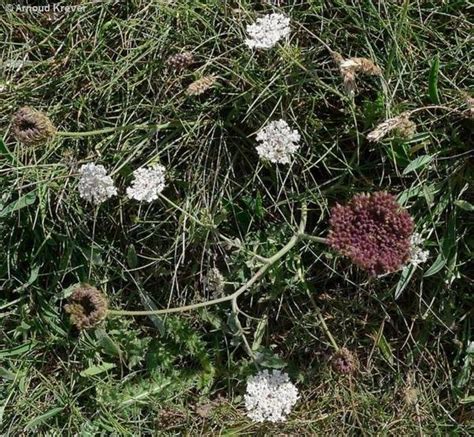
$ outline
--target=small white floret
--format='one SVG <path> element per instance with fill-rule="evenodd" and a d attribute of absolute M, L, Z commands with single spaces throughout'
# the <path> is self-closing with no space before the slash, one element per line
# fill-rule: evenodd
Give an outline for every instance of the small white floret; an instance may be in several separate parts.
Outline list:
<path fill-rule="evenodd" d="M 78 187 L 80 197 L 94 204 L 99 204 L 111 197 L 117 194 L 117 192 L 112 179 L 107 173 L 103 165 L 96 165 L 93 163 L 82 165 L 79 171 L 80 177 Z"/>
<path fill-rule="evenodd" d="M 139 168 L 133 172 L 134 179 L 131 186 L 127 188 L 127 196 L 131 199 L 142 201 L 151 202 L 157 199 L 159 194 L 162 192 L 165 186 L 165 176 L 166 170 L 164 166 L 158 164 L 147 168 Z"/>
<path fill-rule="evenodd" d="M 429 250 L 423 250 L 424 240 L 420 233 L 414 233 L 411 238 L 410 264 L 417 266 L 427 261 L 429 257 Z"/>
<path fill-rule="evenodd" d="M 256 422 L 265 422 L 263 421 L 278 422 L 285 421 L 292 408 L 296 404 L 298 397 L 298 390 L 294 384 L 290 381 L 288 375 L 278 370 L 269 373 L 268 370 L 263 370 L 256 375 L 249 378 L 247 382 L 247 389 L 244 398 L 248 417 Z"/>
<path fill-rule="evenodd" d="M 259 131 L 256 138 L 261 143 L 256 148 L 260 158 L 274 163 L 287 164 L 289 163 L 292 156 L 299 148 L 298 142 L 300 141 L 301 137 L 297 130 L 292 130 L 284 120 L 270 122 L 265 128 Z"/>
<path fill-rule="evenodd" d="M 290 32 L 290 26 L 289 28 L 290 19 L 283 14 L 273 13 L 257 19 L 255 23 L 247 26 L 246 30 L 250 37 L 244 42 L 251 48 L 258 48 L 267 49 L 272 47 L 280 40 L 288 36 Z"/>

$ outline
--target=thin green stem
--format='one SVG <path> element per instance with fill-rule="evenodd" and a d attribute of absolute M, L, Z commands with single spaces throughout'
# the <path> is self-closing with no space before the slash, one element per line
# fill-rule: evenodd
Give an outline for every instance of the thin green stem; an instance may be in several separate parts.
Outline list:
<path fill-rule="evenodd" d="M 60 131 L 56 133 L 58 136 L 63 137 L 79 138 L 98 135 L 116 132 L 126 130 L 161 130 L 170 127 L 171 123 L 166 123 L 164 124 L 147 124 L 127 125 L 110 127 L 91 131 L 77 132 Z"/>
<path fill-rule="evenodd" d="M 315 236 L 307 234 L 302 234 L 300 237 L 305 240 L 307 240 L 318 243 L 327 244 L 328 244 L 328 240 L 326 238 L 320 237 Z"/>
<path fill-rule="evenodd" d="M 340 349 L 336 342 L 327 325 L 321 312 L 312 295 L 311 295 L 308 290 L 308 295 L 314 307 L 314 309 L 320 323 L 322 329 L 325 334 L 336 351 Z"/>

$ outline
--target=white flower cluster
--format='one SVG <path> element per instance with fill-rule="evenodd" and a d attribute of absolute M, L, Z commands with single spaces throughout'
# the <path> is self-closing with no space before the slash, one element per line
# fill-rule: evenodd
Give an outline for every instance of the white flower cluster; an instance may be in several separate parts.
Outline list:
<path fill-rule="evenodd" d="M 162 192 L 165 186 L 165 172 L 166 170 L 164 166 L 157 164 L 147 168 L 139 168 L 133 172 L 134 180 L 131 186 L 127 188 L 127 195 L 130 199 L 134 199 L 140 201 L 152 202 L 158 198 L 158 194 Z"/>
<path fill-rule="evenodd" d="M 256 149 L 260 157 L 273 163 L 288 164 L 292 155 L 299 149 L 300 134 L 295 130 L 291 130 L 289 126 L 283 119 L 271 122 L 264 128 L 258 132 L 256 139 L 261 143 Z"/>
<path fill-rule="evenodd" d="M 117 194 L 117 192 L 112 179 L 107 173 L 103 165 L 95 165 L 93 162 L 82 166 L 79 171 L 80 175 L 80 178 L 78 186 L 80 197 L 92 203 L 99 204 L 111 197 Z"/>
<path fill-rule="evenodd" d="M 289 28 L 290 19 L 283 14 L 273 13 L 275 14 L 270 14 L 258 19 L 254 24 L 248 25 L 246 29 L 250 37 L 249 39 L 246 39 L 246 44 L 251 48 L 260 48 L 267 49 L 273 47 L 279 40 L 288 36 L 290 32 L 290 26 Z"/>
<path fill-rule="evenodd" d="M 423 250 L 424 241 L 420 233 L 414 233 L 411 238 L 410 262 L 413 266 L 417 266 L 427 261 L 429 256 L 429 250 Z"/>
<path fill-rule="evenodd" d="M 259 422 L 267 421 L 274 422 L 284 421 L 297 401 L 298 397 L 298 391 L 295 385 L 291 383 L 287 374 L 275 369 L 271 375 L 266 369 L 248 379 L 246 393 L 244 397 L 248 417 L 254 421 Z"/>

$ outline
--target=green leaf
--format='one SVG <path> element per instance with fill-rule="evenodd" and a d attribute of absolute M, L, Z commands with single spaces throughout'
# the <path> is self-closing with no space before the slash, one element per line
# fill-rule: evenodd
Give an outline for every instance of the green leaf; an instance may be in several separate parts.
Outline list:
<path fill-rule="evenodd" d="M 95 366 L 91 366 L 80 373 L 81 376 L 86 377 L 94 376 L 107 371 L 111 369 L 116 367 L 116 365 L 112 363 L 110 363 L 104 362 L 103 364 Z"/>
<path fill-rule="evenodd" d="M 437 258 L 428 270 L 425 272 L 424 277 L 428 277 L 433 275 L 440 271 L 445 265 L 446 263 L 446 258 L 442 255 L 444 254 L 439 254 Z"/>
<path fill-rule="evenodd" d="M 37 279 L 39 274 L 40 268 L 39 266 L 33 266 L 30 272 L 30 276 L 27 282 L 22 285 L 14 290 L 15 292 L 19 292 L 24 290 L 31 286 L 32 284 L 36 282 Z"/>
<path fill-rule="evenodd" d="M 16 211 L 26 207 L 33 204 L 36 200 L 37 196 L 35 190 L 22 196 L 16 200 L 5 207 L 0 213 L 0 218 L 4 217 Z"/>
<path fill-rule="evenodd" d="M 21 355 L 30 351 L 33 347 L 33 343 L 31 342 L 29 343 L 24 344 L 8 349 L 7 349 L 0 351 L 0 358 L 2 358 L 12 356 Z"/>
<path fill-rule="evenodd" d="M 64 410 L 64 407 L 58 407 L 50 410 L 46 413 L 42 415 L 38 416 L 27 423 L 29 424 L 26 425 L 26 429 L 30 429 L 35 427 L 60 413 L 60 412 Z"/>
<path fill-rule="evenodd" d="M 381 331 L 378 336 L 378 340 L 377 345 L 384 358 L 392 365 L 394 364 L 394 360 L 392 350 L 390 344 L 385 337 Z"/>
<path fill-rule="evenodd" d="M 15 162 L 15 158 L 13 154 L 9 151 L 2 139 L 0 137 L 0 155 L 5 156 L 7 160 L 13 163 Z"/>
<path fill-rule="evenodd" d="M 135 248 L 133 244 L 128 245 L 127 254 L 127 261 L 129 268 L 134 269 L 138 266 L 138 260 Z"/>
<path fill-rule="evenodd" d="M 433 104 L 440 104 L 440 101 L 438 89 L 439 64 L 439 54 L 437 54 L 432 63 L 429 74 L 429 96 Z"/>
<path fill-rule="evenodd" d="M 463 210 L 471 212 L 474 211 L 474 205 L 466 201 L 462 200 L 458 200 L 453 203 L 456 205 L 456 206 Z"/>
<path fill-rule="evenodd" d="M 96 328 L 95 333 L 98 340 L 103 349 L 107 354 L 121 358 L 122 356 L 122 352 L 119 346 L 107 333 L 103 328 Z"/>
<path fill-rule="evenodd" d="M 16 376 L 16 374 L 8 370 L 3 367 L 0 367 L 0 377 L 9 380 L 14 380 Z"/>
<path fill-rule="evenodd" d="M 259 322 L 257 326 L 256 330 L 254 334 L 254 340 L 252 346 L 252 350 L 255 351 L 260 347 L 263 337 L 264 336 L 267 324 L 267 318 L 265 315 Z"/>
<path fill-rule="evenodd" d="M 403 268 L 401 275 L 396 287 L 394 299 L 398 299 L 401 294 L 406 287 L 409 283 L 416 269 L 416 267 L 410 264 Z"/>
<path fill-rule="evenodd" d="M 430 163 L 433 160 L 434 156 L 432 155 L 425 155 L 418 157 L 412 161 L 410 163 L 404 170 L 402 175 L 406 175 L 415 170 L 421 167 L 423 167 Z"/>

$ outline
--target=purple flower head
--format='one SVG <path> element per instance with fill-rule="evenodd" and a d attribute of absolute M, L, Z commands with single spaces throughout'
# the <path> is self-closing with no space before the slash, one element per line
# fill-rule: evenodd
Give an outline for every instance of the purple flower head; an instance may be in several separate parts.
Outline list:
<path fill-rule="evenodd" d="M 330 228 L 328 239 L 328 245 L 343 255 L 349 257 L 356 265 L 374 275 L 397 271 L 409 259 L 411 243 L 410 238 L 414 230 L 413 220 L 407 211 L 398 204 L 394 196 L 385 192 L 377 192 L 370 194 L 357 194 L 344 206 L 338 204 L 331 209 Z"/>

